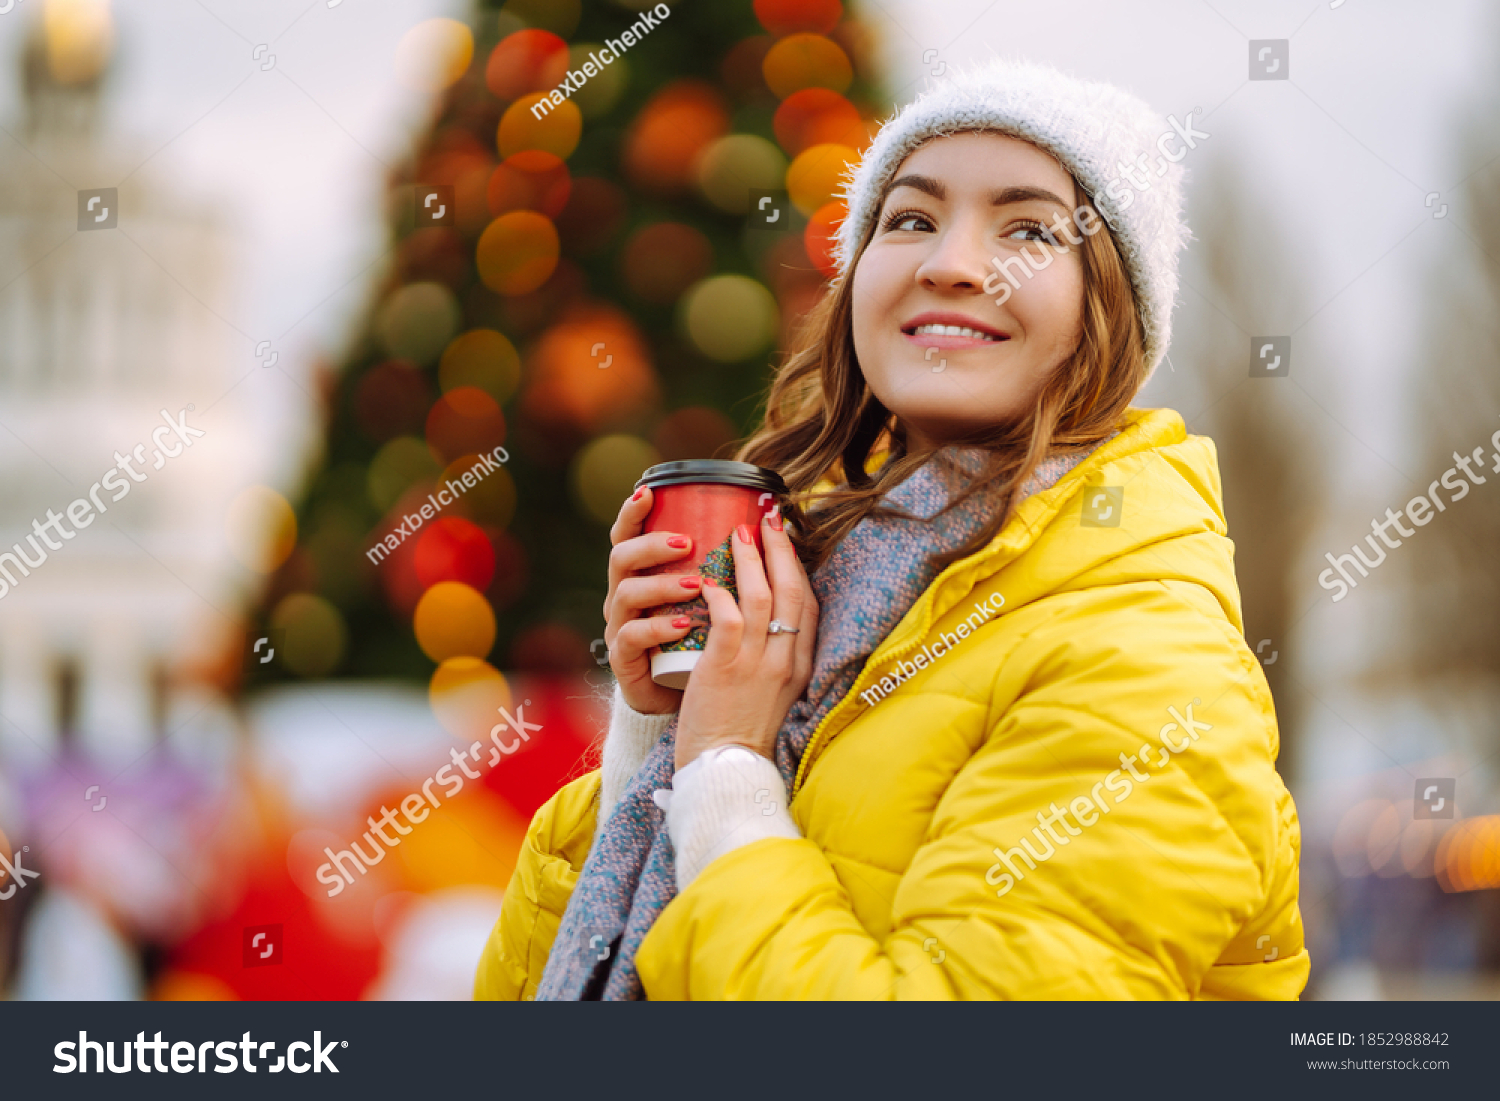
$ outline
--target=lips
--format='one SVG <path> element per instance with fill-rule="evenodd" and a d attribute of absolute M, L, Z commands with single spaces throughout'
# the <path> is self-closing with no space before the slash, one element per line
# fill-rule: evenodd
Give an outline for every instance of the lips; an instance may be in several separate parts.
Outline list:
<path fill-rule="evenodd" d="M 900 327 L 907 340 L 918 346 L 950 349 L 977 347 L 1000 343 L 1009 339 L 1009 335 L 993 326 L 959 313 L 927 311 L 909 320 Z M 942 326 L 948 331 L 933 331 L 917 332 L 921 327 Z"/>

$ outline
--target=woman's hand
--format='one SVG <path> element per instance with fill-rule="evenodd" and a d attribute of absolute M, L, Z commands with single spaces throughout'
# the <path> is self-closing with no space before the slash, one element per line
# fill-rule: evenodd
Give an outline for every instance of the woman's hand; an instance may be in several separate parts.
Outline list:
<path fill-rule="evenodd" d="M 652 490 L 642 486 L 637 495 L 625 501 L 609 534 L 613 547 L 609 558 L 607 595 L 603 607 L 606 626 L 604 635 L 612 667 L 626 703 L 637 712 L 660 715 L 678 710 L 684 691 L 660 686 L 651 677 L 649 652 L 652 647 L 681 639 L 692 629 L 688 617 L 669 615 L 642 617 L 644 610 L 694 599 L 702 589 L 699 574 L 667 573 L 636 577 L 637 572 L 692 554 L 691 538 L 665 530 L 642 534 L 643 525 L 652 508 Z"/>
<path fill-rule="evenodd" d="M 745 525 L 731 540 L 739 601 L 707 578 L 703 591 L 711 622 L 706 648 L 684 691 L 676 736 L 675 767 L 680 770 L 708 749 L 727 744 L 740 744 L 774 761 L 776 736 L 792 704 L 800 697 L 810 679 L 819 612 L 814 593 L 777 512 L 760 520 L 767 561 L 764 566 Z M 768 625 L 773 618 L 800 632 L 768 634 Z"/>

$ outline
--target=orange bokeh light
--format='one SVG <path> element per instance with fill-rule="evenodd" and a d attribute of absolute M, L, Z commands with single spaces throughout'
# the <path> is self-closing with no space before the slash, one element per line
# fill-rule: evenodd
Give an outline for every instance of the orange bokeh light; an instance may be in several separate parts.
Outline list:
<path fill-rule="evenodd" d="M 551 327 L 532 348 L 527 359 L 531 381 L 522 398 L 522 410 L 542 424 L 560 422 L 590 435 L 611 424 L 630 419 L 657 406 L 660 395 L 658 383 L 639 332 L 628 316 L 614 307 L 594 304 L 571 309 L 563 320 Z M 609 367 L 600 367 L 607 358 Z"/>
<path fill-rule="evenodd" d="M 823 144 L 810 147 L 797 156 L 787 170 L 787 191 L 792 202 L 805 214 L 810 216 L 828 203 L 836 201 L 843 189 L 844 177 L 848 170 L 859 161 L 859 156 L 851 147 L 835 144 Z"/>
<path fill-rule="evenodd" d="M 657 193 L 669 193 L 686 189 L 693 183 L 696 160 L 708 144 L 728 131 L 730 119 L 719 92 L 706 82 L 688 79 L 675 82 L 660 91 L 643 107 L 626 135 L 622 160 L 627 175 L 639 186 Z"/>
<path fill-rule="evenodd" d="M 429 702 L 441 726 L 455 737 L 467 741 L 485 737 L 498 719 L 498 708 L 512 708 L 512 694 L 505 677 L 493 666 L 478 657 L 452 657 L 440 664 L 433 674 L 429 684 Z"/>
<path fill-rule="evenodd" d="M 546 282 L 556 267 L 560 253 L 560 242 L 555 226 L 544 214 L 522 210 L 504 214 L 494 220 L 481 236 L 476 249 L 476 263 L 482 282 L 501 295 L 521 295 L 536 289 Z"/>
<path fill-rule="evenodd" d="M 853 70 L 849 58 L 838 44 L 819 34 L 797 33 L 781 39 L 767 52 L 762 69 L 767 85 L 782 100 L 800 90 L 816 87 L 827 88 L 841 93 L 847 90 L 853 79 Z"/>
<path fill-rule="evenodd" d="M 827 33 L 838 23 L 843 14 L 841 0 L 754 0 L 754 11 L 757 19 L 770 33 L 779 37 L 800 32 Z"/>
<path fill-rule="evenodd" d="M 417 604 L 413 625 L 418 643 L 430 659 L 439 663 L 454 657 L 485 657 L 493 646 L 496 634 L 496 620 L 492 609 L 481 593 L 460 582 L 444 580 L 427 589 Z"/>
<path fill-rule="evenodd" d="M 532 106 L 547 98 L 540 93 L 532 93 L 515 100 L 502 116 L 497 133 L 497 146 L 502 160 L 528 150 L 542 150 L 565 160 L 576 148 L 581 135 L 582 116 L 577 106 L 569 100 L 557 105 L 549 104 L 549 110 L 538 118 L 531 110 Z"/>

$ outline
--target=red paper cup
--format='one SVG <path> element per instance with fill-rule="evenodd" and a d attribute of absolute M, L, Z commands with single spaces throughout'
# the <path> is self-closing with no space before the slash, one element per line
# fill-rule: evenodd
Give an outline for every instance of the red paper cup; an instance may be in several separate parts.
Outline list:
<path fill-rule="evenodd" d="M 712 578 L 738 600 L 731 540 L 738 525 L 748 524 L 758 550 L 764 553 L 760 533 L 760 520 L 788 494 L 785 483 L 775 471 L 748 463 L 717 460 L 690 460 L 659 463 L 646 471 L 635 486 L 648 486 L 653 492 L 653 506 L 645 522 L 643 531 L 667 530 L 688 535 L 693 539 L 691 556 L 642 571 L 647 574 L 697 572 L 701 577 Z M 649 609 L 645 615 L 688 615 L 694 623 L 684 638 L 656 647 L 651 656 L 652 679 L 664 687 L 684 689 L 705 648 L 710 624 L 706 602 L 702 596 Z"/>

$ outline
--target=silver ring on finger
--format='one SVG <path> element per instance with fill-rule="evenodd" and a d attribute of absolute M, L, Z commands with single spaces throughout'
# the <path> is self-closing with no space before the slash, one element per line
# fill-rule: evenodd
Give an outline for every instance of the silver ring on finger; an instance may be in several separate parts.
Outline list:
<path fill-rule="evenodd" d="M 768 634 L 774 635 L 781 633 L 788 633 L 793 634 L 800 633 L 800 629 L 784 625 L 779 620 L 773 619 L 768 625 Z"/>

